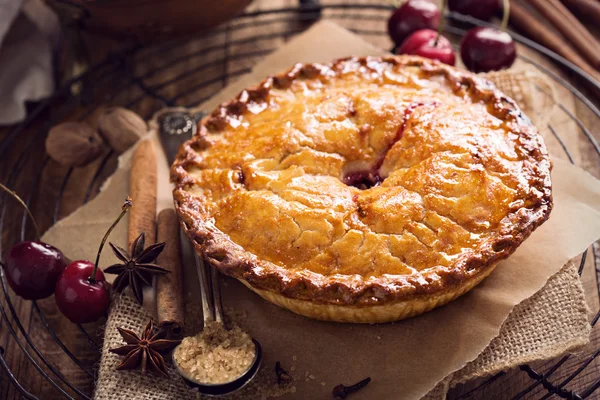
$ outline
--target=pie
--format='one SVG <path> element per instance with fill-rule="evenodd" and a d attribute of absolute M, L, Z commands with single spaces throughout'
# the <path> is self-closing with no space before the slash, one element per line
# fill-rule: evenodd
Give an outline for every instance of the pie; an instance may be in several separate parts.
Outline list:
<path fill-rule="evenodd" d="M 490 274 L 500 260 L 507 258 L 549 216 L 552 206 L 550 160 L 542 137 L 512 99 L 505 96 L 489 82 L 473 74 L 415 56 L 344 58 L 327 64 L 300 64 L 240 93 L 235 99 L 223 104 L 200 122 L 196 135 L 181 147 L 171 170 L 175 205 L 184 228 L 199 254 L 222 273 L 236 278 L 267 300 L 302 315 L 322 320 L 371 323 L 393 321 L 427 312 L 466 293 Z"/>

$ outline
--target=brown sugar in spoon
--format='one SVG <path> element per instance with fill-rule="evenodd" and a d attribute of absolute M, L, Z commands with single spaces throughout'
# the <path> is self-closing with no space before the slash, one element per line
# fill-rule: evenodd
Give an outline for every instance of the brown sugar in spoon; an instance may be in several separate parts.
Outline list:
<path fill-rule="evenodd" d="M 178 373 L 181 375 L 189 386 L 197 389 L 202 394 L 213 396 L 223 396 L 234 392 L 246 386 L 256 375 L 260 367 L 262 356 L 262 350 L 258 341 L 252 339 L 254 346 L 254 358 L 250 366 L 237 377 L 232 380 L 225 383 L 217 383 L 201 382 L 196 378 L 189 375 L 179 364 L 176 356 L 177 348 L 173 353 L 173 364 Z M 224 325 L 224 321 L 221 300 L 221 295 L 218 274 L 215 268 L 205 263 L 194 253 L 197 271 L 201 286 L 201 294 L 204 325 L 205 329 L 210 324 L 215 322 Z"/>

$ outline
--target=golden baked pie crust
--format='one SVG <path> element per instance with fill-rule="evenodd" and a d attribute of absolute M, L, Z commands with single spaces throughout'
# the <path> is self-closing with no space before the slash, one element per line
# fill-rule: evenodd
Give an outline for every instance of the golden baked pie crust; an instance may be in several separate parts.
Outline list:
<path fill-rule="evenodd" d="M 233 100 L 223 104 L 200 122 L 197 134 L 180 149 L 171 171 L 175 204 L 184 229 L 201 255 L 221 272 L 238 279 L 265 298 L 301 314 L 320 319 L 354 322 L 384 322 L 412 316 L 448 302 L 469 290 L 489 274 L 499 261 L 508 257 L 549 216 L 552 206 L 549 157 L 541 136 L 513 100 L 506 97 L 490 83 L 470 73 L 417 57 L 344 58 L 328 64 L 298 64 L 287 72 L 268 78 L 255 87 L 243 91 Z M 335 103 L 332 110 L 327 97 L 328 85 L 335 86 L 348 78 L 352 84 L 366 80 L 365 97 L 373 96 L 372 81 L 391 89 L 419 87 L 423 80 L 440 83 L 415 94 L 424 99 L 404 106 L 418 109 L 415 115 L 404 118 L 395 110 L 377 115 L 374 130 L 378 121 L 416 131 L 430 119 L 453 128 L 452 118 L 441 120 L 439 114 L 451 114 L 453 107 L 464 107 L 457 116 L 465 123 L 456 126 L 456 141 L 463 140 L 457 151 L 445 149 L 439 158 L 410 177 L 412 166 L 403 169 L 401 157 L 409 151 L 410 138 L 391 141 L 385 135 L 378 150 L 376 142 L 370 154 L 359 148 L 342 148 L 344 166 L 361 158 L 372 162 L 378 151 L 384 155 L 376 168 L 389 170 L 379 190 L 348 189 L 360 220 L 338 238 L 348 236 L 349 230 L 360 237 L 364 224 L 363 243 L 369 232 L 393 239 L 406 236 L 425 249 L 411 259 L 412 266 L 404 260 L 396 264 L 409 266 L 411 273 L 385 273 L 385 261 L 379 262 L 379 270 L 370 270 L 368 276 L 360 276 L 361 265 L 341 265 L 323 274 L 333 257 L 327 243 L 317 250 L 321 253 L 305 262 L 302 255 L 279 254 L 277 249 L 262 242 L 257 245 L 247 244 L 252 252 L 232 239 L 244 240 L 255 233 L 242 228 L 252 221 L 257 233 L 271 221 L 254 220 L 246 205 L 258 203 L 236 203 L 226 198 L 245 198 L 240 194 L 248 184 L 264 189 L 264 179 L 292 181 L 296 176 L 282 178 L 283 171 L 296 171 L 294 162 L 283 165 L 283 158 L 265 168 L 267 179 L 262 177 L 261 164 L 269 142 L 259 143 L 259 157 L 219 152 L 219 146 L 226 150 L 249 147 L 239 136 L 245 133 L 257 135 L 273 130 L 257 117 L 266 110 L 276 116 L 288 110 L 285 96 L 314 91 L 325 94 L 321 101 L 327 108 L 327 122 L 336 117 Z M 473 217 L 473 210 L 466 210 L 463 225 L 468 227 L 471 236 L 443 235 L 445 219 L 438 228 L 430 228 L 441 239 L 428 244 L 420 232 L 422 221 L 397 222 L 396 217 L 413 212 L 402 209 L 403 203 L 412 204 L 409 194 L 391 192 L 395 181 L 420 193 L 421 201 L 447 211 L 446 219 L 462 217 L 434 196 L 422 201 L 426 189 L 453 190 L 440 180 L 450 173 L 459 175 L 456 179 L 468 180 L 483 174 L 494 182 L 482 180 L 485 189 L 480 200 L 483 214 L 497 203 L 500 216 L 490 231 L 485 231 L 486 216 Z M 483 113 L 485 122 L 505 131 L 504 143 L 478 143 L 477 132 L 459 133 L 471 127 L 466 121 L 471 112 Z M 480 233 L 486 240 L 474 242 L 476 247 L 438 258 L 436 245 L 456 251 L 463 242 L 439 244 L 461 238 L 478 237 Z M 305 154 L 313 165 L 326 170 L 324 174 L 334 175 L 341 169 L 330 167 L 339 160 L 329 157 L 321 163 L 314 154 Z M 514 188 L 499 189 L 498 179 L 514 183 Z M 356 110 L 347 108 L 340 121 L 355 116 Z M 298 176 L 320 176 L 317 171 L 301 170 Z M 397 223 L 410 227 L 410 231 L 394 232 Z M 392 199 L 377 208 L 374 204 L 387 195 Z M 481 140 L 496 139 L 481 128 Z M 344 255 L 358 252 L 358 247 L 346 246 Z M 271 204 L 270 195 L 265 191 L 265 208 Z M 394 218 L 383 215 L 387 207 L 392 209 Z M 230 142 L 240 139 L 240 146 L 228 147 Z M 432 156 L 418 161 L 423 164 L 437 155 L 432 151 Z M 426 268 L 414 268 L 421 258 Z M 461 205 L 459 198 L 448 205 Z M 392 202 L 400 196 L 402 205 Z M 336 263 L 342 257 L 336 249 Z M 236 218 L 223 213 L 239 213 Z M 434 266 L 441 259 L 446 265 Z M 246 166 L 258 162 L 259 168 Z M 310 260 L 319 260 L 313 268 Z M 429 210 L 420 207 L 421 215 Z M 300 251 L 311 252 L 308 246 Z M 259 126 L 253 130 L 253 120 Z"/>

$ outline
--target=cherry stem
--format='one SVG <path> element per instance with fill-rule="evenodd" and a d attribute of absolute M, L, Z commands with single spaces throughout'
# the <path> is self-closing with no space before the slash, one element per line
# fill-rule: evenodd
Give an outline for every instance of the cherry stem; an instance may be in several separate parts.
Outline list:
<path fill-rule="evenodd" d="M 95 278 L 98 267 L 101 254 L 103 248 L 107 239 L 112 231 L 127 212 L 132 206 L 132 199 L 128 196 L 123 205 L 122 210 L 120 214 L 107 231 L 102 240 L 98 251 L 92 274 L 89 279 L 90 284 L 96 282 Z"/>
<path fill-rule="evenodd" d="M 433 46 L 433 47 L 437 47 L 441 33 L 445 23 L 446 13 L 446 8 L 447 0 L 442 0 L 441 6 L 441 17 L 440 22 L 438 25 L 437 31 L 437 35 L 434 41 Z"/>
<path fill-rule="evenodd" d="M 40 231 L 34 217 L 33 216 L 26 203 L 13 191 L 1 183 L 0 184 L 0 188 L 6 192 L 12 197 L 20 203 L 23 207 L 31 220 L 35 230 L 37 240 L 40 240 L 41 236 L 40 235 Z"/>
<path fill-rule="evenodd" d="M 510 0 L 503 0 L 503 16 L 501 24 L 501 29 L 502 31 L 506 31 L 508 25 L 510 12 Z"/>

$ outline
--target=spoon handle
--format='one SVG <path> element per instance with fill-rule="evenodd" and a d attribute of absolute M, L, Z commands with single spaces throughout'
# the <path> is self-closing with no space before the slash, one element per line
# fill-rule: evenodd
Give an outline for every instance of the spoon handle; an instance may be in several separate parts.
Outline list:
<path fill-rule="evenodd" d="M 201 296 L 202 306 L 204 325 L 208 324 L 207 323 L 215 320 L 213 309 L 211 302 L 211 296 L 210 285 L 207 274 L 206 266 L 199 256 L 194 252 L 196 267 L 201 288 Z"/>
<path fill-rule="evenodd" d="M 212 291 L 213 297 L 212 299 L 214 307 L 215 315 L 215 320 L 220 323 L 224 323 L 223 313 L 222 306 L 221 298 L 220 281 L 218 271 L 213 266 L 209 266 L 211 271 Z"/>

